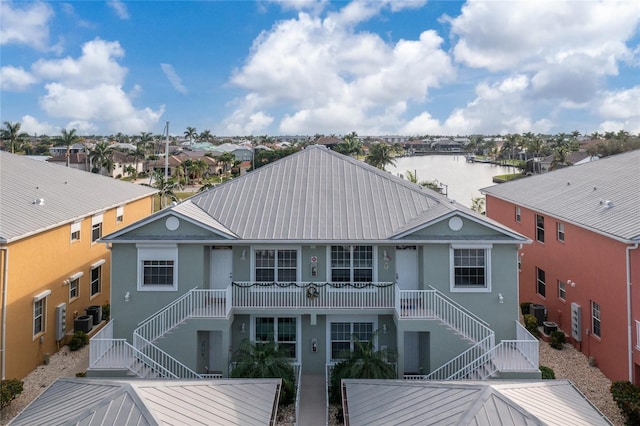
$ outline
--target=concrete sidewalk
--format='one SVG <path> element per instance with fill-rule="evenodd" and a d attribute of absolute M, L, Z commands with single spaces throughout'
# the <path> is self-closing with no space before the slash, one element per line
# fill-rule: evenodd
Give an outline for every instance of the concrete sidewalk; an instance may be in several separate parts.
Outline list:
<path fill-rule="evenodd" d="M 326 384 L 324 375 L 303 375 L 301 380 L 300 399 L 300 403 L 298 417 L 298 426 L 321 426 L 326 424 Z"/>

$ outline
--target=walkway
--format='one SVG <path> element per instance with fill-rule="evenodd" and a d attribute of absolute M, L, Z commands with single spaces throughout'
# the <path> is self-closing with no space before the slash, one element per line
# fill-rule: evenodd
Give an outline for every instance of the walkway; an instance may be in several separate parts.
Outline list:
<path fill-rule="evenodd" d="M 301 380 L 300 401 L 298 423 L 299 426 L 324 426 L 326 423 L 326 398 L 325 375 L 303 375 Z"/>

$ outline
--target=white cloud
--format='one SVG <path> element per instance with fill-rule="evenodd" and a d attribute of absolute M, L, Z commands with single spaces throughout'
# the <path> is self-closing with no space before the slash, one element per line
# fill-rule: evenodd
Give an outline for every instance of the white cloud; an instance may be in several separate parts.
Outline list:
<path fill-rule="evenodd" d="M 127 20 L 131 18 L 130 17 L 126 4 L 121 1 L 117 0 L 113 0 L 115 1 L 109 1 L 108 0 L 107 5 L 113 9 L 118 17 L 123 20 Z"/>
<path fill-rule="evenodd" d="M 8 66 L 0 68 L 0 90 L 13 91 L 23 91 L 38 81 L 33 75 L 26 71 L 21 67 Z"/>
<path fill-rule="evenodd" d="M 184 86 L 180 77 L 176 72 L 174 68 L 171 64 L 162 63 L 161 68 L 163 72 L 175 90 L 182 94 L 187 94 L 188 92 L 187 88 Z"/>
<path fill-rule="evenodd" d="M 616 131 L 624 129 L 631 133 L 636 134 L 640 133 L 640 85 L 627 90 L 602 92 L 601 96 L 595 103 L 594 108 L 600 117 L 605 120 L 599 125 L 599 131 Z"/>
<path fill-rule="evenodd" d="M 49 21 L 53 16 L 53 10 L 49 5 L 43 2 L 25 3 L 16 3 L 8 1 L 2 1 L 0 4 L 0 24 L 2 28 L 0 32 L 0 45 L 11 44 L 17 44 L 26 45 L 39 50 L 47 50 L 49 41 Z"/>
<path fill-rule="evenodd" d="M 21 130 L 31 135 L 56 135 L 60 134 L 61 129 L 58 127 L 46 122 L 40 122 L 34 117 L 30 115 L 24 115 L 21 120 Z"/>

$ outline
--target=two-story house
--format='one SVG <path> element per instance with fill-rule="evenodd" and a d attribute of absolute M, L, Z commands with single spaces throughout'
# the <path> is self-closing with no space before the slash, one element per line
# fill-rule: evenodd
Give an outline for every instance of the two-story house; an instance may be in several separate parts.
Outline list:
<path fill-rule="evenodd" d="M 76 317 L 85 317 L 87 308 L 109 304 L 110 295 L 110 252 L 105 245 L 97 242 L 102 236 L 123 228 L 153 213 L 153 189 L 5 152 L 0 152 L 0 333 L 0 358 L 2 378 L 23 378 L 67 342 L 74 330 Z M 86 321 L 82 324 L 86 331 L 94 332 L 93 322 L 101 323 L 100 314 L 91 320 L 91 330 Z"/>
<path fill-rule="evenodd" d="M 257 343 L 272 340 L 288 351 L 291 361 L 300 366 L 303 374 L 324 374 L 326 366 L 337 361 L 354 348 L 355 338 L 365 342 L 374 339 L 378 348 L 393 352 L 399 378 L 539 377 L 537 341 L 519 324 L 517 254 L 522 245 L 531 242 L 525 237 L 434 192 L 318 145 L 312 146 L 197 195 L 103 238 L 112 250 L 112 281 L 111 310 L 114 320 L 91 340 L 90 374 L 123 374 L 131 371 L 142 376 L 193 378 L 228 375 L 231 356 L 245 338 Z"/>
<path fill-rule="evenodd" d="M 485 188 L 487 216 L 532 239 L 533 244 L 524 246 L 520 253 L 520 301 L 536 303 L 537 312 L 545 313 L 548 321 L 556 323 L 569 337 L 573 345 L 593 360 L 606 376 L 613 380 L 627 380 L 640 384 L 640 294 L 637 288 L 640 280 L 640 149 L 544 174 Z"/>

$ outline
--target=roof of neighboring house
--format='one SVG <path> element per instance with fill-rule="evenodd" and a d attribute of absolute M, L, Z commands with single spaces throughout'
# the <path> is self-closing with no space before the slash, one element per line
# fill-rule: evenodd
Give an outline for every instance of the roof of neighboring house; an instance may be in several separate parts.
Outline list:
<path fill-rule="evenodd" d="M 234 239 L 269 241 L 369 241 L 399 238 L 450 215 L 457 214 L 491 227 L 501 235 L 502 240 L 523 242 L 529 240 L 498 223 L 476 213 L 435 192 L 394 176 L 351 157 L 345 156 L 318 145 L 314 145 L 194 196 L 176 206 L 143 220 L 144 223 L 156 220 L 156 216 L 175 213 L 212 228 Z M 105 238 L 113 241 L 132 228 L 126 228 Z M 209 216 L 210 220 L 203 220 L 203 215 Z M 197 210 L 198 216 L 191 216 Z M 187 204 L 196 208 L 187 208 Z"/>
<path fill-rule="evenodd" d="M 592 156 L 585 151 L 572 151 L 567 154 L 566 159 L 567 163 L 572 164 L 577 164 L 588 158 Z M 541 160 L 542 163 L 552 163 L 554 159 L 554 155 L 550 155 Z"/>
<path fill-rule="evenodd" d="M 388 380 L 362 380 L 350 379 L 344 381 L 343 397 L 347 406 L 345 413 L 352 425 L 386 425 L 390 424 L 427 425 L 443 424 L 456 425 L 556 425 L 561 426 L 587 424 L 594 426 L 613 424 L 578 391 L 569 380 L 513 381 L 492 380 L 479 382 L 451 381 L 447 382 Z"/>
<path fill-rule="evenodd" d="M 332 136 L 324 136 L 326 137 L 321 137 L 317 140 L 316 144 L 321 145 L 323 145 L 332 146 L 340 143 L 344 141 L 343 140 L 339 138 Z"/>
<path fill-rule="evenodd" d="M 623 241 L 640 241 L 640 150 L 634 150 L 577 166 L 566 167 L 555 171 L 504 183 L 482 189 L 484 193 L 595 231 Z"/>
<path fill-rule="evenodd" d="M 275 424 L 280 379 L 192 380 L 119 380 L 80 378 L 62 378 L 57 380 L 10 422 L 11 426 L 45 424 L 74 424 L 143 425 L 187 424 L 226 425 L 262 425 Z"/>
<path fill-rule="evenodd" d="M 11 242 L 73 221 L 156 193 L 155 189 L 75 169 L 36 160 L 5 152 L 0 152 L 0 242 Z"/>
<path fill-rule="evenodd" d="M 69 164 L 84 164 L 88 162 L 87 155 L 83 152 L 79 152 L 75 153 L 69 153 Z M 53 163 L 64 163 L 66 166 L 67 159 L 66 154 L 61 154 L 63 155 L 58 155 L 48 158 L 46 161 Z"/>

